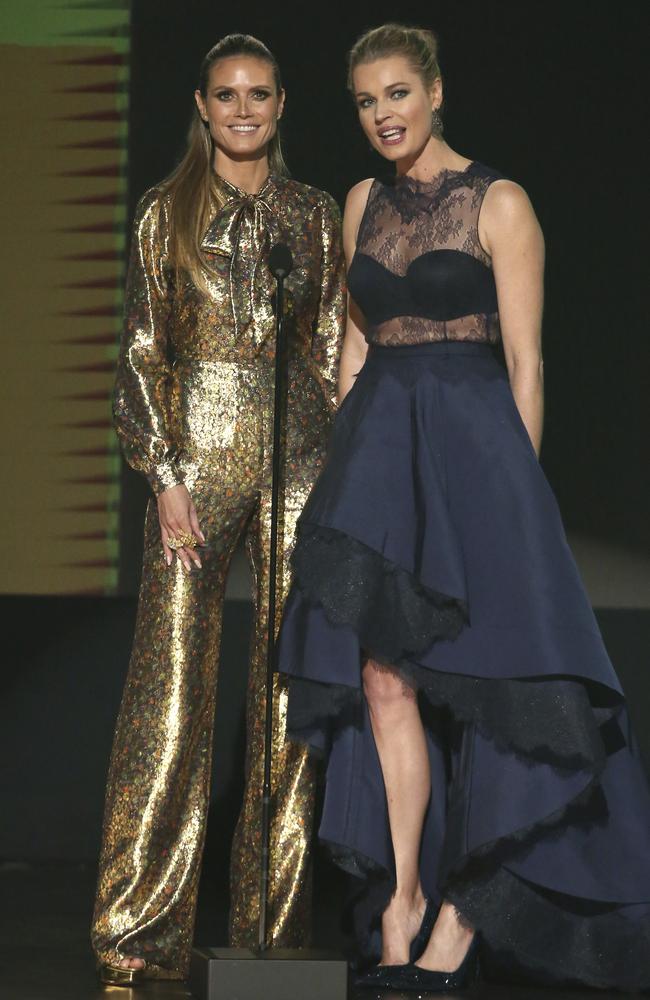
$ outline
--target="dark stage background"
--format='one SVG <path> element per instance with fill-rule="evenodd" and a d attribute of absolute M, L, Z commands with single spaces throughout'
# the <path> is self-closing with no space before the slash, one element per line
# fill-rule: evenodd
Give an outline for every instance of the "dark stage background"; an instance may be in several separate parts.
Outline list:
<path fill-rule="evenodd" d="M 253 2 L 239 8 L 199 0 L 171 3 L 136 0 L 132 3 L 129 144 L 129 219 L 140 194 L 170 171 L 182 153 L 200 58 L 216 39 L 231 31 L 249 31 L 266 41 L 279 58 L 288 95 L 283 134 L 288 163 L 295 178 L 328 190 L 342 203 L 351 184 L 382 169 L 380 160 L 365 147 L 345 87 L 344 54 L 362 29 L 392 18 L 432 27 L 440 34 L 448 142 L 459 152 L 498 168 L 528 189 L 547 238 L 547 300 L 545 326 L 547 414 L 543 461 L 569 529 L 640 552 L 650 553 L 650 479 L 647 474 L 647 373 L 650 368 L 645 282 L 647 243 L 644 147 L 647 117 L 643 108 L 648 21 L 645 5 L 636 3 L 476 2 L 325 4 L 290 8 Z M 97 852 L 108 751 L 131 642 L 140 565 L 145 486 L 136 475 L 124 469 L 120 534 L 120 598 L 4 597 L 0 604 L 5 655 L 0 703 L 0 859 L 93 861 Z M 224 862 L 241 790 L 242 712 L 250 610 L 246 601 L 228 601 L 226 612 L 218 705 L 214 801 L 206 861 L 218 887 L 224 886 Z M 647 660 L 650 637 L 650 610 L 598 610 L 605 638 L 629 696 L 646 759 L 650 761 Z"/>
<path fill-rule="evenodd" d="M 501 170 L 526 188 L 538 213 L 547 241 L 547 294 L 544 330 L 547 413 L 542 461 L 556 493 L 568 528 L 650 551 L 650 477 L 646 469 L 650 356 L 646 305 L 647 217 L 642 154 L 646 141 L 645 83 L 638 68 L 645 62 L 649 22 L 646 4 L 599 2 L 443 0 L 433 4 L 421 2 L 293 5 L 247 4 L 243 10 L 202 0 L 163 5 L 151 0 L 135 0 L 132 10 L 132 65 L 130 139 L 130 210 L 144 190 L 167 174 L 182 153 L 199 63 L 206 50 L 223 34 L 244 30 L 261 37 L 278 56 L 288 97 L 282 132 L 289 166 L 295 178 L 330 191 L 342 205 L 350 185 L 383 169 L 380 157 L 367 148 L 345 87 L 345 54 L 358 35 L 369 26 L 396 19 L 433 28 L 438 32 L 445 93 L 445 134 L 452 148 Z M 145 488 L 131 474 L 124 485 L 121 587 L 131 592 L 140 563 L 140 511 Z"/>

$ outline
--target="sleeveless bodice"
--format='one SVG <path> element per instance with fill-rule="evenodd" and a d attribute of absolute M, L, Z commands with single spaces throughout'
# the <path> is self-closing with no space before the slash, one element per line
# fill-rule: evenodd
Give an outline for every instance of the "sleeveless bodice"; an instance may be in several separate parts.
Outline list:
<path fill-rule="evenodd" d="M 347 276 L 350 293 L 367 321 L 366 338 L 369 343 L 392 345 L 422 343 L 441 340 L 465 340 L 494 343 L 500 339 L 497 294 L 490 258 L 479 242 L 478 219 L 483 199 L 489 185 L 502 175 L 474 161 L 464 170 L 444 170 L 430 182 L 420 182 L 403 175 L 388 183 L 374 180 L 357 236 L 357 247 Z"/>

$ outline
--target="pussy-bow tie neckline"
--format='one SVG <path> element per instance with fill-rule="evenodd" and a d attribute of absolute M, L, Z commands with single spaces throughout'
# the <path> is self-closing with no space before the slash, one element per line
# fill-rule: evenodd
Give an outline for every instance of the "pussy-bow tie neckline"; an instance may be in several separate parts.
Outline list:
<path fill-rule="evenodd" d="M 202 251 L 226 255 L 230 258 L 229 279 L 231 306 L 236 337 L 252 324 L 254 336 L 261 336 L 273 319 L 271 300 L 273 289 L 272 278 L 260 266 L 269 249 L 274 243 L 283 242 L 282 229 L 273 205 L 278 189 L 273 176 L 269 175 L 257 195 L 246 192 L 220 177 L 216 178 L 218 190 L 225 202 L 208 227 L 201 243 Z M 261 280 L 264 289 L 257 287 Z"/>
<path fill-rule="evenodd" d="M 259 191 L 255 194 L 246 191 L 217 175 L 217 189 L 224 202 L 207 229 L 201 243 L 202 250 L 214 253 L 222 253 L 233 257 L 237 251 L 242 223 L 247 218 L 252 224 L 254 234 L 263 239 L 264 234 L 261 230 L 266 230 L 271 239 L 271 243 L 280 238 L 280 231 L 273 208 L 273 204 L 278 189 L 273 175 L 269 174 Z"/>

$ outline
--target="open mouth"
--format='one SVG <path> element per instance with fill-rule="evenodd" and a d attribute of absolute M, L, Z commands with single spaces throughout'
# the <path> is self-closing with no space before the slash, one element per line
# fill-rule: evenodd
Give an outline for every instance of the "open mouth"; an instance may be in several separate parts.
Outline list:
<path fill-rule="evenodd" d="M 229 128 L 236 133 L 244 135 L 254 133 L 259 127 L 259 125 L 230 125 Z"/>
<path fill-rule="evenodd" d="M 400 143 L 403 139 L 406 131 L 406 127 L 396 126 L 391 126 L 380 129 L 377 134 L 383 145 L 395 145 Z"/>

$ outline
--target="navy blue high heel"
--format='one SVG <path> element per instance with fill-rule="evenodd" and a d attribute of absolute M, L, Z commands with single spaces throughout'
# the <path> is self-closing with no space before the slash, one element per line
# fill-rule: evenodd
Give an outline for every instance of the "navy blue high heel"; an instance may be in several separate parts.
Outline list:
<path fill-rule="evenodd" d="M 409 959 L 410 963 L 414 963 L 420 958 L 424 951 L 431 935 L 439 910 L 439 908 L 430 897 L 426 897 L 426 907 L 420 928 L 416 936 L 411 943 L 410 948 Z"/>
<path fill-rule="evenodd" d="M 479 963 L 478 959 L 479 945 L 478 934 L 475 933 L 467 952 L 460 966 L 452 972 L 433 971 L 421 968 L 411 963 L 407 965 L 391 967 L 391 974 L 386 977 L 382 985 L 386 988 L 398 991 L 445 993 L 466 989 L 475 982 L 479 974 Z"/>
<path fill-rule="evenodd" d="M 404 974 L 404 971 L 413 967 L 410 965 L 376 965 L 355 977 L 355 986 L 358 988 L 373 988 L 384 989 L 391 988 L 391 984 Z"/>
<path fill-rule="evenodd" d="M 427 897 L 425 910 L 420 929 L 411 943 L 409 953 L 409 962 L 414 963 L 422 954 L 429 940 L 438 912 L 439 908 L 430 897 Z M 400 975 L 402 970 L 412 967 L 409 965 L 377 965 L 356 977 L 356 985 L 360 987 L 370 987 L 385 988 L 390 985 L 395 975 Z"/>

